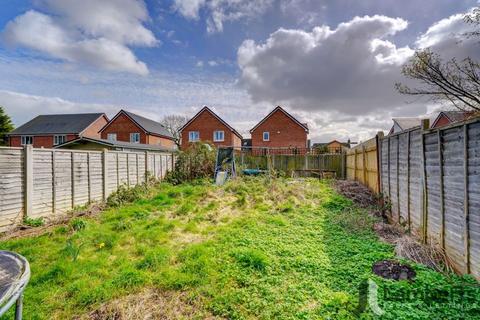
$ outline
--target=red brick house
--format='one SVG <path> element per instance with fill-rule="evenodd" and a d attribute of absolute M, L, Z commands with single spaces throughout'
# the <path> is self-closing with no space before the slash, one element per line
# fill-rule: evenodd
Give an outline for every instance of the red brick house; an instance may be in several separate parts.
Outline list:
<path fill-rule="evenodd" d="M 37 148 L 49 148 L 82 137 L 99 138 L 100 136 L 98 132 L 109 120 L 104 113 L 88 113 L 84 114 L 67 114 L 45 115 L 40 115 L 14 130 L 7 135 L 10 147 L 19 147 L 25 145 L 30 144 Z"/>
<path fill-rule="evenodd" d="M 221 146 L 226 146 L 241 147 L 242 136 L 232 127 L 210 109 L 205 106 L 180 129 L 181 135 L 181 148 L 183 149 L 187 148 L 190 143 L 200 141 L 207 141 L 212 143 L 218 147 Z"/>
<path fill-rule="evenodd" d="M 157 122 L 124 110 L 121 110 L 103 128 L 99 131 L 101 139 L 105 140 L 154 145 L 170 148 L 175 148 L 175 142 L 173 137 L 163 125 Z"/>
<path fill-rule="evenodd" d="M 431 128 L 437 128 L 445 126 L 453 123 L 460 122 L 466 120 L 470 117 L 471 117 L 473 113 L 472 112 L 464 111 L 443 111 L 439 113 L 439 114 L 436 118 L 431 126 Z"/>
<path fill-rule="evenodd" d="M 253 148 L 263 147 L 274 148 L 287 148 L 304 149 L 308 147 L 308 136 L 309 130 L 307 124 L 302 123 L 282 108 L 279 106 L 273 110 L 254 127 L 250 130 Z"/>

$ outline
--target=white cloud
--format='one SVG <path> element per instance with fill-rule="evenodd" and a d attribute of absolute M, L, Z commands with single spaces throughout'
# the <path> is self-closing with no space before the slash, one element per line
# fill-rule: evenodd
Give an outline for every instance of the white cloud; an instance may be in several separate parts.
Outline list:
<path fill-rule="evenodd" d="M 326 26 L 316 27 L 311 31 L 278 29 L 263 43 L 257 43 L 251 40 L 245 41 L 238 50 L 238 63 L 241 70 L 241 82 L 255 101 L 268 101 L 274 104 L 284 104 L 293 106 L 297 109 L 316 111 L 335 110 L 347 113 L 360 114 L 377 109 L 394 107 L 401 104 L 399 96 L 395 93 L 393 83 L 401 77 L 399 67 L 413 52 L 409 47 L 398 48 L 386 38 L 406 28 L 408 24 L 404 19 L 376 16 L 355 17 L 350 21 L 340 24 L 333 30 Z"/>
<path fill-rule="evenodd" d="M 204 10 L 206 15 L 207 30 L 209 33 L 222 32 L 223 28 L 224 22 L 252 18 L 264 13 L 269 8 L 273 5 L 274 0 L 174 0 L 174 9 L 187 18 L 197 20 L 199 19 L 201 10 Z"/>
<path fill-rule="evenodd" d="M 467 39 L 464 34 L 474 30 L 475 26 L 471 24 L 465 23 L 464 19 L 465 13 L 450 16 L 435 23 L 423 34 L 419 36 L 416 42 L 416 46 L 421 49 L 430 47 L 436 52 L 441 54 L 444 58 L 449 59 L 455 57 L 459 60 L 469 57 L 476 59 L 480 59 L 480 45 L 477 38 L 471 38 Z"/>
<path fill-rule="evenodd" d="M 9 91 L 4 90 L 0 90 L 0 99 L 7 113 L 13 120 L 15 125 L 18 126 L 40 114 L 73 113 L 104 112 L 111 115 L 118 111 L 117 107 L 110 105 L 99 104 L 77 103 L 69 101 L 56 97 L 48 97 L 32 95 Z"/>
<path fill-rule="evenodd" d="M 68 0 L 39 0 L 38 5 L 45 13 L 31 10 L 17 17 L 8 23 L 2 35 L 5 41 L 12 46 L 18 46 L 42 52 L 56 58 L 70 62 L 86 64 L 108 70 L 129 72 L 143 75 L 148 74 L 147 66 L 139 60 L 128 46 L 156 46 L 159 42 L 151 31 L 143 27 L 143 22 L 148 21 L 149 17 L 143 2 L 134 0 L 107 0 L 103 1 L 87 0 L 82 1 Z"/>

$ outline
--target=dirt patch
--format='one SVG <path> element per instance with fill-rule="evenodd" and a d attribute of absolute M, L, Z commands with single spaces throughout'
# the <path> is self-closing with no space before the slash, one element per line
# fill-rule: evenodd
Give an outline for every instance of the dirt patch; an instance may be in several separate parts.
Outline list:
<path fill-rule="evenodd" d="M 190 319 L 194 318 L 214 320 L 222 318 L 215 317 L 203 310 L 196 299 L 189 298 L 185 292 L 169 291 L 163 291 L 156 289 L 147 289 L 139 293 L 129 295 L 105 304 L 90 313 L 76 318 L 84 320 L 128 320 L 167 319 Z"/>
<path fill-rule="evenodd" d="M 379 222 L 374 224 L 373 228 L 374 230 L 381 240 L 387 243 L 392 244 L 396 244 L 396 243 L 399 239 L 400 238 L 404 236 L 404 230 L 399 226 L 386 223 L 382 222 Z"/>
<path fill-rule="evenodd" d="M 366 187 L 358 182 L 354 181 L 342 180 L 337 180 L 334 185 L 337 192 L 350 199 L 356 203 L 359 207 L 365 208 L 378 207 L 379 201 L 378 197 L 370 190 Z"/>
<path fill-rule="evenodd" d="M 393 260 L 383 260 L 385 261 L 380 261 L 374 264 L 372 270 L 375 274 L 386 279 L 399 280 L 412 280 L 416 277 L 416 272 L 412 268 L 407 265 L 402 264 L 397 261 Z"/>
<path fill-rule="evenodd" d="M 97 204 L 93 204 L 87 208 L 83 210 L 79 210 L 66 214 L 57 216 L 45 221 L 43 226 L 37 227 L 33 227 L 26 225 L 21 225 L 15 228 L 14 230 L 6 232 L 0 235 L 0 241 L 4 241 L 12 239 L 20 238 L 37 236 L 42 235 L 50 231 L 56 227 L 67 224 L 70 220 L 76 217 L 87 216 L 96 216 L 105 209 L 105 204 L 101 203 Z"/>

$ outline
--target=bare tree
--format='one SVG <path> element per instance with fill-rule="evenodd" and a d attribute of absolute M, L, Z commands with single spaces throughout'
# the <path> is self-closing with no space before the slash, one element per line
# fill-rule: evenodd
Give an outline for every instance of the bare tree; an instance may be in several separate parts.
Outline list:
<path fill-rule="evenodd" d="M 179 131 L 181 128 L 189 119 L 187 116 L 177 115 L 168 115 L 163 118 L 160 122 L 171 134 L 174 138 L 174 140 L 177 146 L 180 147 L 180 140 L 181 136 Z"/>
<path fill-rule="evenodd" d="M 476 28 L 480 27 L 480 8 L 478 7 L 474 9 L 473 9 L 471 13 L 465 15 L 464 20 L 467 23 L 472 25 Z M 480 37 L 480 30 L 478 29 L 474 29 L 473 31 L 467 32 L 464 34 L 467 38 L 474 37 Z"/>
<path fill-rule="evenodd" d="M 425 96 L 436 102 L 447 102 L 452 103 L 457 109 L 480 111 L 480 64 L 467 57 L 459 63 L 455 58 L 444 63 L 439 55 L 427 49 L 415 53 L 413 57 L 402 69 L 402 74 L 406 77 L 417 80 L 423 85 L 416 88 L 410 88 L 409 86 L 399 83 L 395 85 L 398 91 L 403 94 L 419 96 Z"/>
<path fill-rule="evenodd" d="M 461 110 L 467 110 L 480 111 L 480 64 L 469 57 L 460 61 L 454 58 L 447 61 L 443 61 L 439 54 L 435 53 L 430 48 L 416 52 L 409 62 L 404 65 L 402 69 L 402 74 L 408 78 L 419 81 L 420 86 L 413 88 L 401 83 L 395 83 L 396 89 L 402 94 L 427 97 L 435 102 L 448 103 Z M 467 38 L 480 36 L 480 8 L 476 8 L 470 13 L 465 16 L 464 21 L 474 26 L 474 31 L 462 35 Z"/>

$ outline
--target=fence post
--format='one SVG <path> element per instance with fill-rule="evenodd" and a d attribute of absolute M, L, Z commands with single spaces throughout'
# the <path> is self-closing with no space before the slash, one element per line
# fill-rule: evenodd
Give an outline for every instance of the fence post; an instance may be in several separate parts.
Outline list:
<path fill-rule="evenodd" d="M 23 219 L 32 215 L 33 213 L 32 209 L 33 209 L 32 203 L 33 201 L 33 145 L 24 145 L 24 174 L 25 182 L 24 189 L 25 187 L 24 204 L 24 214 Z"/>
<path fill-rule="evenodd" d="M 103 200 L 107 201 L 106 200 L 108 195 L 108 171 L 107 164 L 108 166 L 107 155 L 107 149 L 103 149 L 102 158 L 102 165 L 103 185 Z M 117 183 L 117 187 L 118 189 L 118 185 Z M 117 164 L 118 166 L 118 161 Z"/>
<path fill-rule="evenodd" d="M 71 204 L 73 210 L 75 207 L 75 153 L 73 150 L 71 153 Z"/>
<path fill-rule="evenodd" d="M 440 236 L 441 244 L 442 248 L 445 249 L 445 221 L 444 198 L 444 181 L 443 174 L 444 176 L 443 167 L 443 154 L 441 130 L 437 130 L 438 155 L 439 168 L 440 198 L 440 210 L 441 228 L 441 232 Z"/>
<path fill-rule="evenodd" d="M 362 166 L 363 178 L 363 182 L 365 186 L 369 187 L 369 184 L 367 180 L 367 170 L 366 153 L 366 149 L 364 143 L 362 146 Z"/>
<path fill-rule="evenodd" d="M 396 181 L 397 201 L 397 208 L 398 218 L 398 222 L 401 223 L 401 216 L 400 209 L 401 211 L 400 202 L 400 192 L 399 173 L 399 169 L 400 163 L 399 159 L 400 155 L 400 135 L 401 134 L 397 135 L 397 147 L 396 154 L 397 152 L 396 161 Z"/>
<path fill-rule="evenodd" d="M 428 197 L 427 178 L 425 152 L 425 143 L 424 139 L 425 131 L 429 129 L 429 119 L 422 119 L 421 124 L 421 145 L 423 174 L 423 194 L 422 227 L 423 230 L 422 239 L 425 244 L 427 242 L 428 226 Z"/>
<path fill-rule="evenodd" d="M 465 242 L 464 247 L 465 253 L 464 251 L 464 256 L 466 268 L 466 272 L 467 274 L 471 273 L 471 269 L 470 264 L 471 264 L 470 257 L 470 231 L 469 224 L 470 220 L 469 213 L 469 199 L 468 188 L 469 184 L 468 173 L 468 128 L 466 124 L 463 125 L 464 143 L 464 217 L 465 221 L 464 232 L 464 240 Z"/>
<path fill-rule="evenodd" d="M 354 181 L 358 180 L 357 179 L 357 149 L 354 149 Z"/>
<path fill-rule="evenodd" d="M 126 152 L 126 161 L 127 177 L 127 186 L 129 189 L 130 185 L 130 173 L 129 154 L 130 153 Z"/>
<path fill-rule="evenodd" d="M 90 152 L 87 152 L 87 175 L 88 193 L 88 201 L 90 204 L 91 200 L 91 181 L 90 158 Z"/>
<path fill-rule="evenodd" d="M 149 173 L 150 170 L 149 165 L 149 151 L 145 151 L 145 183 L 148 183 Z"/>
<path fill-rule="evenodd" d="M 56 156 L 55 150 L 52 150 L 52 160 L 51 158 L 52 164 L 52 213 L 55 214 L 56 210 L 56 168 L 55 170 L 56 164 L 55 165 L 56 160 Z"/>
<path fill-rule="evenodd" d="M 409 131 L 407 135 L 407 218 L 408 232 L 411 233 L 411 222 L 410 203 L 410 164 L 411 140 L 411 131 Z"/>
<path fill-rule="evenodd" d="M 378 192 L 383 194 L 383 188 L 382 183 L 383 179 L 382 174 L 383 170 L 382 165 L 382 140 L 384 139 L 384 135 L 383 131 L 379 131 L 376 136 L 376 146 L 377 166 L 377 182 Z"/>
<path fill-rule="evenodd" d="M 391 177 L 390 173 L 391 169 L 390 153 L 391 137 L 388 137 L 387 154 L 387 168 L 388 192 L 388 200 L 391 205 Z"/>

